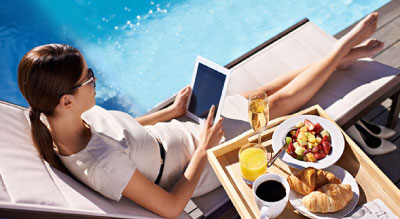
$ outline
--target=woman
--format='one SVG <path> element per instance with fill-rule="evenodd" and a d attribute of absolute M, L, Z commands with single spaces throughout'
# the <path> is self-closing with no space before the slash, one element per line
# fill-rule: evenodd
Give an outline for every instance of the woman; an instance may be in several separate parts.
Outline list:
<path fill-rule="evenodd" d="M 190 88 L 186 87 L 180 91 L 172 105 L 160 111 L 134 119 L 127 114 L 116 111 L 108 111 L 95 105 L 95 87 L 96 77 L 78 50 L 68 45 L 50 44 L 37 47 L 29 51 L 22 59 L 18 68 L 18 82 L 20 90 L 29 103 L 33 142 L 41 157 L 60 170 L 71 173 L 77 178 L 110 199 L 119 200 L 122 195 L 163 217 L 176 217 L 181 213 L 190 197 L 204 194 L 218 187 L 219 183 L 206 161 L 206 150 L 218 144 L 224 134 L 221 119 L 213 123 L 214 106 L 212 107 L 203 128 L 191 122 L 180 122 L 173 119 L 183 115 Z M 384 46 L 380 41 L 367 39 L 376 31 L 378 13 L 372 13 L 365 18 L 340 40 L 328 55 L 310 65 L 281 77 L 260 88 L 269 95 L 270 117 L 274 118 L 291 113 L 307 102 L 320 88 L 336 68 L 348 68 L 356 59 L 376 54 Z M 39 117 L 42 113 L 47 117 L 48 125 L 44 124 Z M 239 98 L 246 98 L 250 92 L 245 92 Z M 302 96 L 297 95 L 301 90 Z"/>

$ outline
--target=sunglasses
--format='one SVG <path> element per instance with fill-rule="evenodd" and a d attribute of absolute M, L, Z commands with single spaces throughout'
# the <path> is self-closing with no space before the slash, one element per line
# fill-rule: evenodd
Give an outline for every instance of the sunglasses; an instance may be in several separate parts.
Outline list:
<path fill-rule="evenodd" d="M 69 94 L 73 92 L 77 89 L 88 84 L 89 84 L 93 87 L 96 87 L 95 81 L 96 77 L 95 77 L 92 69 L 90 68 L 88 68 L 88 80 L 71 88 L 66 92 L 63 94 Z"/>

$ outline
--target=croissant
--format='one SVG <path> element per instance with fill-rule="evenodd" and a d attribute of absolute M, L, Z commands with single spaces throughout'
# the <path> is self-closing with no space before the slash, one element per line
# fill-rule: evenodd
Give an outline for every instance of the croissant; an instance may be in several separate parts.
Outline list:
<path fill-rule="evenodd" d="M 339 211 L 344 208 L 353 197 L 353 193 L 351 190 L 351 186 L 347 184 L 335 184 L 331 183 L 323 186 L 319 189 L 303 197 L 302 202 L 307 209 L 312 212 L 324 213 L 335 212 Z"/>
<path fill-rule="evenodd" d="M 293 175 L 288 176 L 287 180 L 291 189 L 303 195 L 307 195 L 313 191 L 328 183 L 331 183 L 340 184 L 341 182 L 342 181 L 333 174 L 327 171 L 321 170 L 316 170 L 315 168 L 309 167 L 307 168 L 301 170 L 295 171 L 294 171 Z"/>
<path fill-rule="evenodd" d="M 318 189 L 324 185 L 329 183 L 340 184 L 341 182 L 341 180 L 332 173 L 331 173 L 327 171 L 321 170 L 317 170 L 316 183 L 316 189 Z"/>
<path fill-rule="evenodd" d="M 316 178 L 316 172 L 314 168 L 307 168 L 299 171 L 294 172 L 293 175 L 288 176 L 287 180 L 291 189 L 303 195 L 306 195 L 310 193 L 315 190 Z"/>

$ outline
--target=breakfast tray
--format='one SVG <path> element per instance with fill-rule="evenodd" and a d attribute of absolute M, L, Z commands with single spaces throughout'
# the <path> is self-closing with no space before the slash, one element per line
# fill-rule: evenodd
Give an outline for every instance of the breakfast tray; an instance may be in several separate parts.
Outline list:
<path fill-rule="evenodd" d="M 250 142 L 256 142 L 256 138 L 253 130 L 249 130 L 233 139 L 222 144 L 207 151 L 209 161 L 230 199 L 234 205 L 241 218 L 260 218 L 260 212 L 254 200 L 251 188 L 242 180 L 240 166 L 238 159 L 238 152 L 241 146 Z M 396 215 L 400 216 L 400 210 L 399 206 L 400 200 L 400 191 L 391 181 L 370 159 L 353 141 L 338 125 L 345 139 L 345 148 L 343 154 L 335 164 L 345 169 L 354 177 L 359 186 L 360 194 L 359 200 L 357 206 L 361 205 L 367 202 L 380 198 Z M 297 115 L 316 115 L 327 119 L 336 124 L 324 110 L 319 105 L 315 105 L 295 114 L 275 119 L 268 123 L 267 130 L 262 133 L 262 145 L 266 147 L 268 151 L 272 151 L 271 141 L 273 132 L 279 124 L 287 119 Z M 277 159 L 273 166 L 269 167 L 267 172 L 278 174 L 286 178 L 291 172 L 290 167 L 279 159 Z M 284 210 L 278 218 L 305 218 L 288 202 Z"/>

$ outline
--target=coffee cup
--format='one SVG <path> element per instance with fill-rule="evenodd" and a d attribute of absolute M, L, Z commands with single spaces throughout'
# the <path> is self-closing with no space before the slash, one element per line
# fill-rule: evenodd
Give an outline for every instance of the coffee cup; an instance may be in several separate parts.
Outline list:
<path fill-rule="evenodd" d="M 253 194 L 255 198 L 256 203 L 260 210 L 260 214 L 261 218 L 275 218 L 279 216 L 282 212 L 286 206 L 290 192 L 290 188 L 288 183 L 286 179 L 276 174 L 269 173 L 260 176 L 256 179 L 253 185 Z"/>

